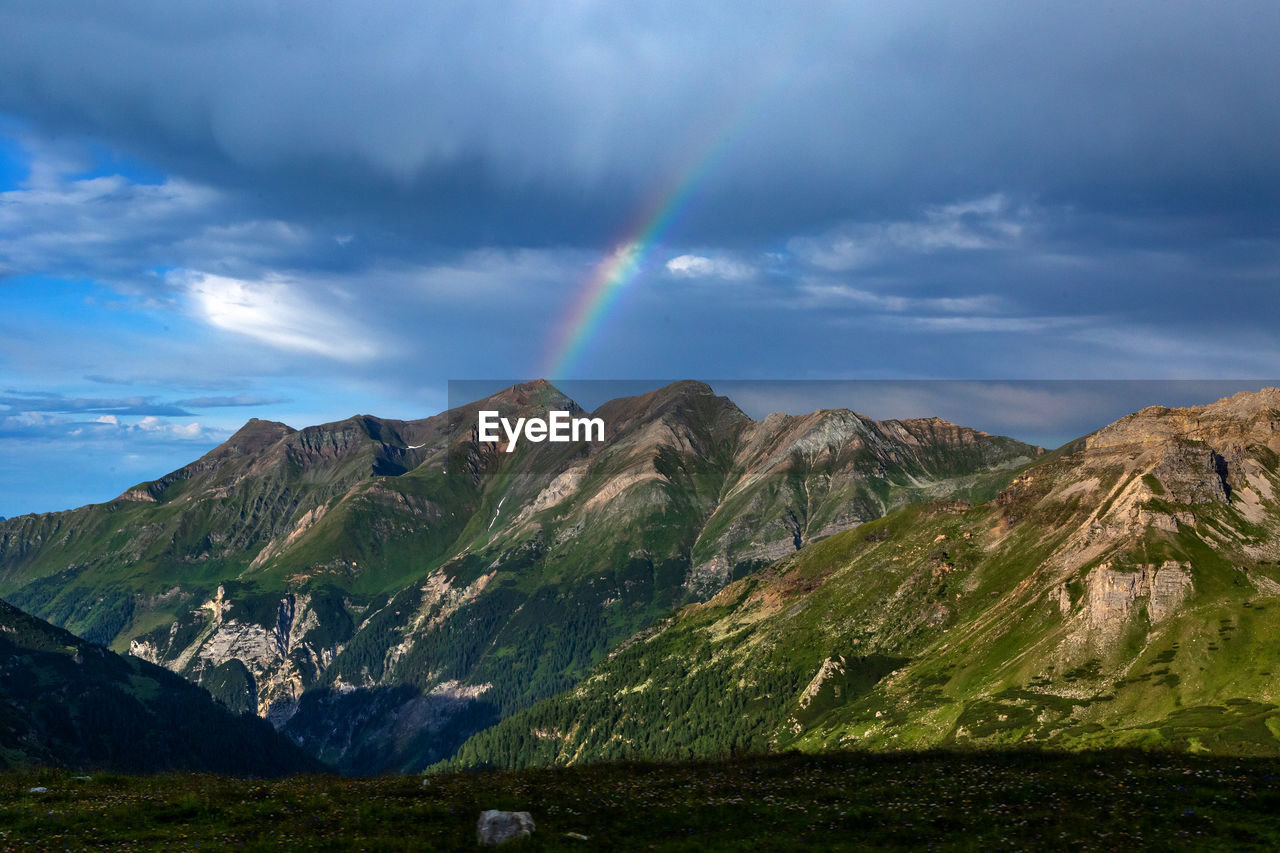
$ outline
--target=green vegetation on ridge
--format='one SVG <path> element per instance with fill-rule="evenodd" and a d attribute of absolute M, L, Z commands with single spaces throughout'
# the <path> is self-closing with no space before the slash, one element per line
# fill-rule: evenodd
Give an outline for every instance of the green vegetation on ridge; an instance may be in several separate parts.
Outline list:
<path fill-rule="evenodd" d="M 257 420 L 200 460 L 107 504 L 0 523 L 0 592 L 40 617 L 175 669 L 208 688 L 231 708 L 255 708 L 314 752 L 353 773 L 418 768 L 448 756 L 467 734 L 573 686 L 617 644 L 683 604 L 710 596 L 723 586 L 801 547 L 923 496 L 993 492 L 1039 449 L 935 420 L 878 423 L 843 410 L 754 421 L 702 384 L 687 382 L 599 407 L 611 430 L 604 444 L 521 444 L 514 454 L 477 441 L 472 429 L 478 408 L 496 408 L 506 416 L 575 406 L 546 382 L 515 386 L 484 401 L 423 421 L 387 421 L 365 416 L 297 431 Z"/>
<path fill-rule="evenodd" d="M 807 547 L 728 586 L 705 603 L 691 605 L 618 649 L 579 684 L 472 737 L 444 767 L 568 765 L 604 760 L 726 756 L 738 751 L 768 749 L 900 751 L 945 746 L 1085 748 L 1124 746 L 1242 755 L 1280 755 L 1280 656 L 1271 640 L 1280 630 L 1280 473 L 1275 466 L 1275 414 L 1264 395 L 1243 395 L 1193 413 L 1203 440 L 1184 442 L 1167 423 L 1183 415 L 1166 411 L 1127 420 L 1027 467 L 993 501 L 975 506 L 950 501 L 912 506 Z"/>

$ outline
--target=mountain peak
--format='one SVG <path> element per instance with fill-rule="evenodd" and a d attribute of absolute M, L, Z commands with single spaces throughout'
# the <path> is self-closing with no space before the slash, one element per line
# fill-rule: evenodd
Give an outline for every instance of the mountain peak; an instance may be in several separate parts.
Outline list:
<path fill-rule="evenodd" d="M 518 383 L 495 393 L 463 408 L 479 407 L 485 405 L 503 405 L 517 408 L 558 409 L 574 411 L 581 411 L 581 407 L 546 379 L 540 378 L 529 382 Z"/>
<path fill-rule="evenodd" d="M 1280 408 L 1280 389 L 1268 386 L 1253 392 L 1242 391 L 1203 407 L 1206 411 L 1221 416 L 1238 417 L 1255 415 L 1265 409 Z"/>
<path fill-rule="evenodd" d="M 645 393 L 628 398 L 621 398 L 634 401 L 650 409 L 672 402 L 690 400 L 701 398 L 716 398 L 713 389 L 705 383 L 693 380 L 680 380 Z M 717 398 L 727 402 L 729 398 Z"/>
<path fill-rule="evenodd" d="M 1248 437 L 1265 444 L 1272 441 L 1280 415 L 1280 389 L 1265 387 L 1255 392 L 1241 392 L 1206 405 L 1177 408 L 1152 405 L 1126 416 L 1103 428 L 1087 438 L 1086 448 L 1099 449 L 1134 444 L 1158 444 L 1179 438 L 1204 440 Z"/>
<path fill-rule="evenodd" d="M 708 384 L 697 380 L 684 379 L 675 381 L 652 392 L 656 394 L 667 395 L 681 395 L 714 396 L 714 391 Z"/>
<path fill-rule="evenodd" d="M 698 420 L 710 424 L 726 422 L 749 421 L 748 417 L 729 397 L 717 396 L 711 387 L 704 383 L 691 380 L 681 380 L 637 396 L 617 398 L 606 403 L 596 410 L 596 414 L 602 415 L 610 423 L 618 426 L 635 421 L 656 421 L 675 416 L 680 420 L 692 415 Z"/>
<path fill-rule="evenodd" d="M 248 453 L 260 451 L 281 439 L 298 431 L 281 422 L 251 418 L 224 443 L 224 447 L 236 449 Z"/>

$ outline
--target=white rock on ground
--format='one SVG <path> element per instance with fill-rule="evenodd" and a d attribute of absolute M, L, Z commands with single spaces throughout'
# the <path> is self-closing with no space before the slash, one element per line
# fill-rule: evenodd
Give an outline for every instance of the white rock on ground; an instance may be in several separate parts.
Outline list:
<path fill-rule="evenodd" d="M 496 810 L 485 810 L 479 817 L 476 830 L 478 843 L 487 846 L 493 846 L 520 838 L 531 836 L 535 828 L 534 822 L 529 812 L 515 812 Z"/>

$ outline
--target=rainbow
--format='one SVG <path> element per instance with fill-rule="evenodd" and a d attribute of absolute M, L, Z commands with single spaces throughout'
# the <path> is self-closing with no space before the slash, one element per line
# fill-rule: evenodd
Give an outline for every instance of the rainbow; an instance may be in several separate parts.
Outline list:
<path fill-rule="evenodd" d="M 575 366 L 590 342 L 596 337 L 623 294 L 643 270 L 645 262 L 663 237 L 679 219 L 695 190 L 758 111 L 764 97 L 756 97 L 744 108 L 731 111 L 731 121 L 720 124 L 721 132 L 711 135 L 710 141 L 694 148 L 697 153 L 684 168 L 675 170 L 676 179 L 671 181 L 643 207 L 610 254 L 595 267 L 553 338 L 541 377 L 563 380 Z"/>

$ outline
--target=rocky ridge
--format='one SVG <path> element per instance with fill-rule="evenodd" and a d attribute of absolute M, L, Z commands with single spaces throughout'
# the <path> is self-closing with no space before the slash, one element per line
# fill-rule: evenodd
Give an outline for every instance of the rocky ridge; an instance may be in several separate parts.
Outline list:
<path fill-rule="evenodd" d="M 365 415 L 302 430 L 255 420 L 200 460 L 106 503 L 64 513 L 26 516 L 0 524 L 0 593 L 45 617 L 153 661 L 204 685 L 230 707 L 264 715 L 318 755 L 359 773 L 414 768 L 446 756 L 464 736 L 573 683 L 616 642 L 640 630 L 682 602 L 714 595 L 723 585 L 797 549 L 921 498 L 938 495 L 979 496 L 995 490 L 1041 450 L 934 419 L 876 422 L 847 410 L 772 416 L 758 423 L 701 383 L 684 383 L 604 404 L 595 413 L 611 426 L 604 444 L 521 444 L 514 453 L 476 441 L 476 411 L 493 407 L 509 418 L 559 408 L 582 411 L 553 387 L 542 382 L 525 384 L 423 421 L 389 421 Z M 425 721 L 411 732 L 401 720 Z"/>
<path fill-rule="evenodd" d="M 812 545 L 728 586 L 625 645 L 573 689 L 513 716 L 463 745 L 455 763 L 508 765 L 722 754 L 734 750 L 797 748 L 901 749 L 964 744 L 991 746 L 1036 743 L 1065 747 L 1123 745 L 1255 754 L 1280 754 L 1280 656 L 1272 641 L 1280 626 L 1280 391 L 1267 389 L 1188 409 L 1147 408 L 1054 452 L 1023 470 L 989 503 L 937 502 L 909 507 Z"/>

